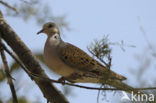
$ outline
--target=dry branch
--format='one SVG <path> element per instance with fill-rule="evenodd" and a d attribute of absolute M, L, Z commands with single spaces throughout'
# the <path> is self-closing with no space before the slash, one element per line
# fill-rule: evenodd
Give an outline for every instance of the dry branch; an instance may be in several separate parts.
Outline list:
<path fill-rule="evenodd" d="M 4 66 L 4 69 L 8 82 L 9 85 L 11 90 L 13 101 L 13 103 L 18 103 L 17 97 L 14 85 L 12 79 L 11 74 L 10 76 L 9 68 L 6 58 L 3 48 L 0 48 L 0 52 L 2 61 Z M 0 44 L 1 42 L 1 33 L 0 35 Z"/>
<path fill-rule="evenodd" d="M 5 21 L 0 11 L 0 32 L 2 35 L 2 37 L 12 49 L 16 54 L 21 61 L 30 72 L 34 74 L 39 75 L 43 77 L 48 78 L 48 77 L 43 70 L 39 64 L 36 59 L 32 54 L 31 52 L 27 47 L 21 40 L 8 24 Z M 55 86 L 50 82 L 46 81 L 42 79 L 43 80 L 39 79 L 41 80 L 32 77 L 32 78 L 36 83 L 42 92 L 44 96 L 47 100 L 48 101 L 52 103 L 69 103 L 61 92 L 57 90 Z M 29 73 L 28 75 L 30 75 Z"/>
<path fill-rule="evenodd" d="M 5 45 L 2 43 L 0 43 L 0 44 L 7 53 L 21 66 L 25 71 L 29 73 L 30 76 L 35 78 L 42 79 L 46 81 L 46 80 L 53 83 L 57 83 L 62 84 L 57 80 L 55 80 L 43 77 L 40 76 L 32 73 L 28 71 L 28 70 L 18 59 L 11 51 L 7 49 Z M 94 90 L 103 90 L 118 91 L 123 91 L 121 90 L 125 91 L 123 89 L 109 88 L 108 88 L 101 86 L 100 88 L 96 87 L 92 87 L 79 85 L 67 82 L 64 82 L 64 85 L 73 86 L 73 87 L 77 87 L 85 89 Z M 156 87 L 149 87 L 145 88 L 134 88 L 134 90 L 152 90 L 156 89 Z"/>
<path fill-rule="evenodd" d="M 0 1 L 0 3 L 10 9 L 16 12 L 17 13 L 18 13 L 17 9 L 11 6 L 7 3 L 1 0 Z"/>
<path fill-rule="evenodd" d="M 103 86 L 99 88 L 100 87 L 92 87 L 79 85 L 67 82 L 63 82 L 63 84 L 61 83 L 57 80 L 55 80 L 47 78 L 42 77 L 37 75 L 31 74 L 34 78 L 43 79 L 46 81 L 48 81 L 54 83 L 58 83 L 63 85 L 67 85 L 75 87 L 77 87 L 90 90 L 101 90 L 114 91 L 125 91 L 124 87 L 123 89 L 112 88 L 108 87 L 110 88 L 103 87 Z M 129 89 L 129 91 L 144 90 L 156 90 L 156 87 L 148 87 L 146 88 L 135 88 L 132 90 L 133 89 Z"/>

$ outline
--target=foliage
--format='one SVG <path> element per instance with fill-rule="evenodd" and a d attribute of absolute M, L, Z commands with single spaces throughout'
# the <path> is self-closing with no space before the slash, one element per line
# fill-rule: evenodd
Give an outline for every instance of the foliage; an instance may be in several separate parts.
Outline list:
<path fill-rule="evenodd" d="M 110 57 L 111 53 L 111 49 L 108 41 L 108 36 L 104 36 L 101 40 L 97 40 L 97 39 L 93 42 L 87 47 L 88 51 L 92 54 L 93 57 L 95 57 L 102 62 L 105 66 L 106 67 L 110 69 L 111 63 L 111 55 Z M 106 60 L 107 62 L 108 63 L 105 62 Z"/>
<path fill-rule="evenodd" d="M 38 24 L 42 24 L 48 21 L 52 21 L 59 25 L 62 28 L 68 30 L 70 30 L 69 25 L 65 20 L 66 16 L 67 15 L 55 16 L 54 16 L 53 12 L 52 14 L 52 9 L 47 3 L 40 0 L 35 0 L 27 1 L 22 0 L 18 1 L 8 2 L 5 1 L 6 4 L 10 6 L 8 8 L 5 4 L 4 6 L 6 6 L 5 10 L 3 11 L 6 16 L 13 17 L 13 18 L 18 17 L 22 19 L 26 22 L 29 20 L 33 19 Z M 12 8 L 14 9 L 11 9 Z"/>
<path fill-rule="evenodd" d="M 88 45 L 88 49 L 93 55 L 94 56 L 95 56 L 99 58 L 104 58 L 109 56 L 111 52 L 110 45 L 109 47 L 108 40 L 108 36 L 105 36 L 100 40 L 95 39 L 94 42 L 91 43 L 89 47 Z"/>

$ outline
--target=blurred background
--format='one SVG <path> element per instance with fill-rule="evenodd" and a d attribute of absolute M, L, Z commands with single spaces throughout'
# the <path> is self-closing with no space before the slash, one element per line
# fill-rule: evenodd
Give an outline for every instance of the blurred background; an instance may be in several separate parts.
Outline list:
<path fill-rule="evenodd" d="M 112 55 L 112 64 L 111 69 L 116 72 L 123 75 L 129 79 L 124 82 L 134 87 L 152 87 L 156 86 L 156 77 L 155 73 L 156 69 L 156 44 L 155 40 L 156 36 L 156 0 L 88 0 L 80 0 L 76 1 L 70 0 L 15 0 L 8 0 L 4 2 L 17 9 L 12 11 L 12 8 L 9 8 L 0 0 L 0 10 L 2 11 L 7 22 L 24 42 L 39 59 L 38 60 L 50 78 L 57 80 L 60 76 L 54 73 L 46 67 L 43 61 L 42 57 L 44 45 L 47 37 L 43 34 L 37 36 L 36 34 L 42 27 L 44 23 L 52 21 L 59 25 L 61 32 L 62 39 L 67 42 L 71 43 L 77 46 L 82 49 L 90 55 L 91 55 L 87 49 L 87 46 L 96 39 L 102 39 L 104 35 L 108 35 L 108 39 L 112 50 L 111 57 Z M 29 77 L 16 63 L 11 57 L 7 55 L 7 59 L 9 62 L 12 77 L 16 79 L 14 82 L 17 95 L 20 100 L 20 103 L 46 103 L 46 100 L 37 86 Z M 71 103 L 97 103 L 98 91 L 88 90 L 75 87 L 63 86 L 59 84 L 55 84 L 64 94 Z M 9 103 L 12 97 L 9 86 L 6 79 L 3 69 L 2 61 L 0 59 L 0 103 Z M 116 92 L 108 91 L 106 92 L 100 92 L 99 99 L 98 98 L 99 103 L 123 103 L 125 102 L 120 100 L 123 95 L 122 92 Z M 97 84 L 79 84 L 81 85 L 97 87 L 101 86 Z M 154 90 L 150 91 L 151 92 L 156 94 Z"/>

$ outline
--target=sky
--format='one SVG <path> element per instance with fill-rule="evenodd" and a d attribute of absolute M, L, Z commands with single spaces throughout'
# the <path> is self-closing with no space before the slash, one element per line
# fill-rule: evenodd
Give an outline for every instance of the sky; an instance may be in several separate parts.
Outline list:
<path fill-rule="evenodd" d="M 147 46 L 147 43 L 140 29 L 139 24 L 140 19 L 143 27 L 146 32 L 146 35 L 151 44 L 155 45 L 156 31 L 156 12 L 155 14 L 156 6 L 156 0 L 76 0 L 64 0 L 66 1 L 60 0 L 45 0 L 44 3 L 47 3 L 51 8 L 51 12 L 55 15 L 66 15 L 66 21 L 68 22 L 71 29 L 70 31 L 64 31 L 62 32 L 65 36 L 62 37 L 63 40 L 77 46 L 78 47 L 89 53 L 86 47 L 95 39 L 101 39 L 105 35 L 109 35 L 109 40 L 112 42 L 119 42 L 124 41 L 125 45 L 135 45 L 137 48 L 125 47 L 125 52 L 118 46 L 112 46 L 112 70 L 127 77 L 128 78 L 127 82 L 131 85 L 135 85 L 135 80 L 129 72 L 129 69 L 137 67 L 137 62 L 134 57 L 135 54 L 142 54 Z M 44 44 L 46 40 L 46 35 L 35 35 L 42 27 L 42 25 L 36 25 L 33 19 L 27 22 L 25 22 L 18 18 L 13 18 L 7 17 L 6 20 L 21 38 L 28 47 L 34 52 L 43 52 Z M 96 103 L 97 93 L 99 91 L 94 91 L 77 88 L 74 87 L 72 90 L 73 95 L 66 98 L 72 103 Z M 103 96 L 100 97 L 100 103 L 113 103 L 113 101 L 120 101 L 121 96 L 115 96 L 109 92 L 108 99 L 109 101 L 101 99 Z M 31 94 L 41 94 L 41 99 L 43 102 L 47 101 L 43 98 L 39 89 L 38 89 L 36 85 L 33 89 L 34 93 L 29 92 L 31 100 Z M 48 73 L 49 76 L 53 78 L 57 78 L 52 74 Z M 150 78 L 154 77 L 154 73 L 150 72 Z M 91 86 L 95 86 L 95 84 L 81 84 L 84 85 Z M 109 98 L 112 98 L 112 95 L 114 99 L 110 100 Z M 56 85 L 60 88 L 62 86 Z M 29 82 L 33 82 L 30 79 Z M 28 75 L 23 75 L 26 76 Z"/>

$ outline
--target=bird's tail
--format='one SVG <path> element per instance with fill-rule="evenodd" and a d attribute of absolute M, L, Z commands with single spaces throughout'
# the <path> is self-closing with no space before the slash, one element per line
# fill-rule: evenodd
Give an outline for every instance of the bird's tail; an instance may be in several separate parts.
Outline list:
<path fill-rule="evenodd" d="M 136 90 L 136 89 L 122 82 L 124 80 L 126 80 L 126 77 L 125 77 L 110 70 L 105 70 L 101 76 L 100 81 L 100 83 L 107 84 L 111 86 L 116 88 L 117 89 L 125 91 L 129 93 L 131 93 L 133 90 L 133 93 L 138 94 L 139 93 L 143 94 L 142 93 L 140 90 Z"/>
<path fill-rule="evenodd" d="M 107 84 L 111 86 L 116 88 L 117 89 L 125 91 L 129 93 L 132 93 L 132 90 L 134 94 L 144 94 L 142 91 L 138 90 L 137 90 L 134 88 L 126 84 L 121 81 L 117 80 L 108 80 L 106 84 Z"/>
<path fill-rule="evenodd" d="M 110 72 L 108 72 L 108 74 L 109 78 L 114 79 L 121 81 L 128 79 L 127 78 L 123 76 L 112 71 Z"/>

